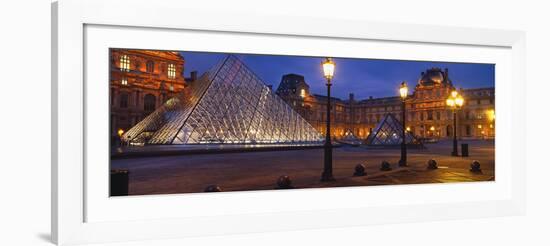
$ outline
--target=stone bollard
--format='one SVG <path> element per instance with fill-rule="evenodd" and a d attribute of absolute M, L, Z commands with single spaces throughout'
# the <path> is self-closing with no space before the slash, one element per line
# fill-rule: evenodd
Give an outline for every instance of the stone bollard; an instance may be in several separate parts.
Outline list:
<path fill-rule="evenodd" d="M 365 176 L 366 174 L 365 170 L 365 166 L 362 164 L 357 164 L 354 169 L 355 171 L 353 175 L 354 176 Z"/>
<path fill-rule="evenodd" d="M 471 167 L 470 172 L 481 173 L 482 169 L 481 171 L 481 166 L 479 162 L 480 161 L 475 160 L 471 163 Z"/>
<path fill-rule="evenodd" d="M 291 179 L 290 177 L 286 175 L 281 175 L 277 180 L 277 188 L 280 189 L 291 189 L 293 188 Z"/>
<path fill-rule="evenodd" d="M 125 196 L 129 195 L 129 170 L 123 169 L 115 169 L 110 171 L 110 195 L 113 196 Z"/>
<path fill-rule="evenodd" d="M 434 159 L 430 159 L 427 163 L 427 169 L 434 170 L 434 169 L 438 169 L 437 163 Z"/>
<path fill-rule="evenodd" d="M 392 170 L 390 163 L 386 161 L 382 161 L 380 169 L 382 171 L 388 171 Z"/>
<path fill-rule="evenodd" d="M 204 191 L 205 192 L 220 192 L 223 190 L 217 185 L 210 185 L 206 187 Z"/>

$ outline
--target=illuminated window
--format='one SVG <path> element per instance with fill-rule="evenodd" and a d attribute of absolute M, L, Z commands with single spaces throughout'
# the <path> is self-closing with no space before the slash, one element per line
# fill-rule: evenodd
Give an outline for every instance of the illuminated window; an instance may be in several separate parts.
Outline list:
<path fill-rule="evenodd" d="M 120 67 L 121 71 L 129 71 L 130 69 L 130 60 L 128 56 L 126 55 L 122 55 L 120 58 Z"/>
<path fill-rule="evenodd" d="M 301 97 L 304 98 L 305 98 L 306 94 L 305 89 L 302 88 L 300 94 Z"/>
<path fill-rule="evenodd" d="M 128 85 L 128 81 L 127 78 L 122 78 L 121 83 L 123 85 Z"/>
<path fill-rule="evenodd" d="M 170 84 L 169 86 L 169 90 L 172 91 L 174 91 L 174 85 Z"/>
<path fill-rule="evenodd" d="M 477 125 L 477 128 L 480 129 L 482 128 L 482 125 Z"/>
<path fill-rule="evenodd" d="M 168 77 L 172 79 L 176 77 L 176 68 L 174 64 L 170 64 L 168 65 L 168 69 L 167 73 Z"/>

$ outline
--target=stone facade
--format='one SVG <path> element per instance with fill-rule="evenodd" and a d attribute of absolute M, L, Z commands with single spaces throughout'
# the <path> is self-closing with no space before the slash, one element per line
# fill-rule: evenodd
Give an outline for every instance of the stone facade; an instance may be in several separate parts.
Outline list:
<path fill-rule="evenodd" d="M 144 50 L 110 49 L 110 130 L 112 138 L 116 142 L 119 130 L 126 131 L 144 118 L 167 100 L 186 87 L 186 80 L 183 76 L 185 59 L 177 52 Z"/>
<path fill-rule="evenodd" d="M 407 114 L 406 126 L 416 137 L 437 139 L 444 138 L 451 138 L 453 134 L 453 125 L 452 110 L 447 107 L 445 103 L 451 92 L 455 89 L 449 77 L 449 73 L 447 69 L 432 68 L 422 73 L 412 93 L 406 99 Z M 351 93 L 347 99 L 332 98 L 331 133 L 335 139 L 342 138 L 348 130 L 361 139 L 366 139 L 369 134 L 386 114 L 393 114 L 399 121 L 402 117 L 402 102 L 399 96 L 356 100 Z M 465 139 L 479 139 L 494 138 L 495 117 L 494 88 L 458 89 L 465 100 L 465 104 L 457 113 L 457 137 Z M 326 96 L 310 94 L 309 87 L 303 76 L 295 74 L 289 74 L 283 76 L 276 93 L 280 96 L 320 132 L 324 134 L 326 126 Z M 396 95 L 398 91 L 399 83 L 396 83 Z"/>

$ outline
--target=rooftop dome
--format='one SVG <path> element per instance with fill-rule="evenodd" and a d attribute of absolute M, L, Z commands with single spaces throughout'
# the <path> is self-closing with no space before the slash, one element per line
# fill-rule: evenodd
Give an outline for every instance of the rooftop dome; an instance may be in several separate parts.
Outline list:
<path fill-rule="evenodd" d="M 445 83 L 449 82 L 448 75 L 448 71 L 446 68 L 445 71 L 444 71 L 439 68 L 433 68 L 426 70 L 426 72 L 422 72 L 419 80 L 419 84 L 424 86 L 428 86 L 438 84 Z"/>

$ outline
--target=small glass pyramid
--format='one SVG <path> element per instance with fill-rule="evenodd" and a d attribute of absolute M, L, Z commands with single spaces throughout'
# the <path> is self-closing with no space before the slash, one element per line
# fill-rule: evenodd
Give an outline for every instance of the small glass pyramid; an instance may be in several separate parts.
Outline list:
<path fill-rule="evenodd" d="M 398 145 L 402 143 L 402 123 L 396 119 L 394 115 L 390 114 L 386 114 L 384 118 L 378 124 L 369 135 L 366 140 L 366 144 L 371 145 Z M 416 139 L 411 133 L 407 131 L 405 135 L 407 144 L 417 144 L 419 143 Z"/>

